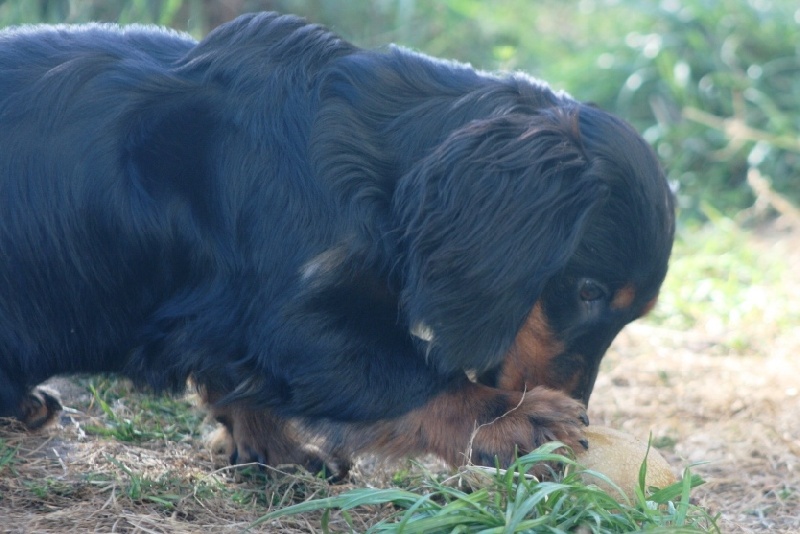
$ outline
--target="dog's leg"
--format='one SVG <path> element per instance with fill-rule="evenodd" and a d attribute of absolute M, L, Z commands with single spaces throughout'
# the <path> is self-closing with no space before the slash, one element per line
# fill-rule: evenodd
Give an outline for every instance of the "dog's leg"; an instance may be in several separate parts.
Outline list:
<path fill-rule="evenodd" d="M 348 460 L 332 458 L 313 442 L 312 436 L 302 434 L 299 428 L 291 421 L 278 416 L 270 408 L 253 408 L 239 402 L 224 404 L 217 403 L 222 395 L 200 387 L 199 392 L 202 399 L 206 403 L 213 418 L 222 425 L 212 439 L 215 448 L 224 448 L 229 455 L 230 464 L 256 463 L 273 466 L 288 465 L 299 465 L 314 474 L 324 471 L 340 478 L 346 475 L 350 467 Z"/>
<path fill-rule="evenodd" d="M 348 473 L 350 466 L 348 459 L 336 458 L 326 453 L 324 449 L 314 444 L 312 436 L 302 435 L 300 429 L 291 422 L 277 416 L 269 409 L 251 409 L 236 404 L 220 407 L 212 407 L 211 411 L 216 420 L 222 424 L 225 434 L 215 436 L 215 440 L 224 439 L 232 464 L 256 463 L 273 466 L 288 465 L 298 465 L 315 474 L 324 471 L 328 474 L 340 478 Z"/>
<path fill-rule="evenodd" d="M 398 457 L 423 453 L 434 453 L 452 465 L 461 465 L 469 462 L 484 465 L 495 466 L 495 456 L 501 465 L 508 466 L 517 454 L 522 455 L 549 441 L 558 440 L 577 451 L 587 447 L 582 428 L 587 422 L 584 405 L 562 393 L 544 388 L 537 388 L 524 393 L 497 390 L 465 379 L 458 386 L 437 395 L 424 405 L 402 416 L 373 423 L 323 424 L 336 448 L 350 453 L 373 452 L 392 457 Z"/>

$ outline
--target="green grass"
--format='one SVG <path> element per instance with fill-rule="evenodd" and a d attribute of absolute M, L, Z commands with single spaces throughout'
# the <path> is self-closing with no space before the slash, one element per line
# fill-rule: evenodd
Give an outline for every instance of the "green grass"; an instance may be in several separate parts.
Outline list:
<path fill-rule="evenodd" d="M 5 474 L 7 471 L 12 469 L 12 466 L 17 459 L 17 453 L 18 447 L 10 445 L 4 440 L 0 438 L 0 474 Z"/>
<path fill-rule="evenodd" d="M 53 499 L 55 497 L 71 497 L 76 491 L 74 485 L 64 481 L 52 478 L 48 478 L 37 481 L 26 481 L 25 485 L 30 492 L 39 500 L 46 501 Z"/>
<path fill-rule="evenodd" d="M 204 416 L 202 412 L 185 399 L 179 397 L 161 396 L 126 390 L 118 380 L 103 378 L 89 381 L 87 386 L 93 398 L 93 404 L 102 411 L 105 416 L 103 424 L 87 424 L 83 426 L 85 432 L 126 442 L 164 441 L 184 441 L 200 438 L 200 427 Z"/>
<path fill-rule="evenodd" d="M 223 501 L 234 510 L 262 510 L 312 499 L 321 494 L 327 496 L 332 487 L 323 480 L 305 472 L 293 474 L 276 474 L 258 467 L 244 466 L 229 467 L 218 471 L 205 473 L 189 472 L 178 469 L 170 470 L 154 476 L 138 469 L 133 465 L 109 454 L 103 454 L 104 459 L 116 468 L 115 470 L 87 474 L 81 484 L 87 484 L 100 493 L 113 493 L 117 499 L 127 499 L 131 504 L 146 505 L 151 504 L 163 512 L 169 512 L 180 507 L 181 502 L 190 500 L 213 509 Z M 40 492 L 50 487 L 40 484 Z"/>
<path fill-rule="evenodd" d="M 211 498 L 224 487 L 216 477 L 210 476 L 197 480 L 193 480 L 184 473 L 178 473 L 168 472 L 156 477 L 149 476 L 136 471 L 118 459 L 106 455 L 106 460 L 118 468 L 118 472 L 113 477 L 108 474 L 90 476 L 89 481 L 95 488 L 110 490 L 114 488 L 122 495 L 134 503 L 152 503 L 165 510 L 172 510 L 183 499 L 192 497 L 200 501 Z"/>
<path fill-rule="evenodd" d="M 554 534 L 581 531 L 600 533 L 635 532 L 718 532 L 715 519 L 689 502 L 691 488 L 703 482 L 687 470 L 682 481 L 653 493 L 644 487 L 645 468 L 643 463 L 635 500 L 630 500 L 621 493 L 610 495 L 592 484 L 587 484 L 579 477 L 588 473 L 610 483 L 604 475 L 584 470 L 570 458 L 554 453 L 559 445 L 552 443 L 518 459 L 508 470 L 486 470 L 474 467 L 467 467 L 460 478 L 453 477 L 442 481 L 433 476 L 426 476 L 421 487 L 411 489 L 393 488 L 382 489 L 358 488 L 335 496 L 313 500 L 282 508 L 261 517 L 251 527 L 297 514 L 337 510 L 348 520 L 348 516 L 363 506 L 393 507 L 396 511 L 370 528 L 368 532 L 388 532 L 410 534 L 457 532 L 505 533 L 516 532 L 545 532 Z M 571 473 L 565 476 L 556 476 L 552 481 L 541 481 L 525 474 L 542 461 L 572 466 Z"/>

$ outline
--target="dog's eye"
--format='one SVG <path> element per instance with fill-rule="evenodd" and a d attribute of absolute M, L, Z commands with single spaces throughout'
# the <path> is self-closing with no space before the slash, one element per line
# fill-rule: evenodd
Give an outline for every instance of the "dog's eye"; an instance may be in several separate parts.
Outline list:
<path fill-rule="evenodd" d="M 607 296 L 607 291 L 605 287 L 596 281 L 589 279 L 582 279 L 579 283 L 579 297 L 585 302 L 591 302 L 599 300 Z"/>

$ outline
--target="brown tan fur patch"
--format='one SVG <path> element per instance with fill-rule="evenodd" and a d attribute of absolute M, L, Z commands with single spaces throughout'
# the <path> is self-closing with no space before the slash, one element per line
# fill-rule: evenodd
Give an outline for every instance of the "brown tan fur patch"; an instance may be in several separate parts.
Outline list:
<path fill-rule="evenodd" d="M 611 308 L 617 310 L 626 308 L 631 306 L 635 300 L 636 294 L 635 288 L 631 285 L 626 285 L 616 292 L 611 302 Z"/>
<path fill-rule="evenodd" d="M 548 381 L 547 370 L 550 366 L 552 359 L 563 351 L 564 347 L 562 343 L 556 339 L 549 325 L 542 309 L 541 303 L 537 302 L 523 325 L 505 359 L 500 372 L 497 384 L 500 389 L 518 391 L 523 391 L 539 385 L 544 385 L 557 389 L 562 389 L 560 384 L 555 384 Z"/>
<path fill-rule="evenodd" d="M 225 448 L 233 464 L 256 463 L 272 465 L 299 465 L 314 473 L 321 471 L 329 459 L 310 443 L 306 439 L 292 422 L 277 416 L 268 408 L 248 409 L 236 403 L 222 406 L 213 405 L 220 396 L 200 391 L 200 396 L 208 404 L 212 416 L 223 425 L 224 431 L 217 431 L 211 438 L 213 448 Z M 349 469 L 349 464 L 331 461 L 333 470 L 342 475 Z"/>
<path fill-rule="evenodd" d="M 466 380 L 458 388 L 438 395 L 425 405 L 403 416 L 370 424 L 350 424 L 341 430 L 341 446 L 348 455 L 364 452 L 373 452 L 396 458 L 423 453 L 434 453 L 452 465 L 461 465 L 468 462 L 492 466 L 496 455 L 502 465 L 509 465 L 516 453 L 523 454 L 548 441 L 559 440 L 578 450 L 583 439 L 582 429 L 586 421 L 584 405 L 559 392 L 544 388 L 536 388 L 525 393 L 498 390 Z"/>

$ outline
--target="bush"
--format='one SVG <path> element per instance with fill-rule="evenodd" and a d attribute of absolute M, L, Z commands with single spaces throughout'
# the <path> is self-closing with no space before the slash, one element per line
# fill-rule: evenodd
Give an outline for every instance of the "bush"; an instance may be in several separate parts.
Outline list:
<path fill-rule="evenodd" d="M 752 205 L 753 195 L 746 178 L 749 168 L 755 168 L 770 179 L 776 189 L 796 201 L 800 200 L 800 190 L 797 186 L 800 167 L 800 49 L 797 45 L 798 9 L 795 1 L 764 2 L 739 0 L 677 0 L 663 3 L 646 13 L 652 20 L 647 33 L 628 33 L 624 43 L 638 53 L 624 67 L 627 77 L 614 102 L 607 102 L 614 110 L 638 124 L 667 165 L 670 178 L 680 184 L 682 206 L 696 216 L 704 200 L 727 212 Z"/>

